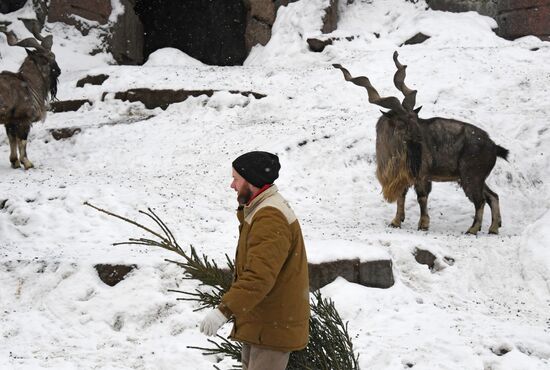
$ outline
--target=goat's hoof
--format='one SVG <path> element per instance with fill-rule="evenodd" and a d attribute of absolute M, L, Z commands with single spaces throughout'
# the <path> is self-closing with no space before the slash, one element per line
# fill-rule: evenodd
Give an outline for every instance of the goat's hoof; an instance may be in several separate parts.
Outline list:
<path fill-rule="evenodd" d="M 388 226 L 389 226 L 393 228 L 401 228 L 401 223 L 397 223 L 392 221 Z"/>
<path fill-rule="evenodd" d="M 420 219 L 418 223 L 418 230 L 426 231 L 429 229 L 430 221 L 429 217 L 427 217 L 425 216 Z"/>
<path fill-rule="evenodd" d="M 11 168 L 16 169 L 20 168 L 21 166 L 19 162 L 18 161 L 11 164 Z"/>
<path fill-rule="evenodd" d="M 477 234 L 479 230 L 478 229 L 470 228 L 465 234 L 473 235 L 477 235 Z"/>
<path fill-rule="evenodd" d="M 27 161 L 26 161 L 22 164 L 24 165 L 24 169 L 27 170 L 34 167 L 35 166 L 31 163 L 33 162 Z"/>
<path fill-rule="evenodd" d="M 499 232 L 498 229 L 489 229 L 489 234 L 496 235 L 498 235 Z"/>

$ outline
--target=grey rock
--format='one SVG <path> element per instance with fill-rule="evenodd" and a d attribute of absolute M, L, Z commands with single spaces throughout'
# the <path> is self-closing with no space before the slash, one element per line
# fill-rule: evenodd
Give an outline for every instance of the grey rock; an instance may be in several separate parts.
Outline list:
<path fill-rule="evenodd" d="M 119 265 L 103 264 L 97 264 L 93 266 L 96 270 L 100 279 L 106 284 L 112 287 L 116 285 L 126 277 L 126 275 L 137 267 L 136 265 Z"/>

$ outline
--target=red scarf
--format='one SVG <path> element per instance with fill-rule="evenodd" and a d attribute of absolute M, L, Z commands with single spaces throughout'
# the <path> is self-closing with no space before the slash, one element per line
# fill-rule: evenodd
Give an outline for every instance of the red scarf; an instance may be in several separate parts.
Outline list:
<path fill-rule="evenodd" d="M 266 190 L 270 188 L 273 184 L 267 184 L 260 188 L 257 193 L 254 194 L 246 205 L 248 206 L 254 199 Z"/>

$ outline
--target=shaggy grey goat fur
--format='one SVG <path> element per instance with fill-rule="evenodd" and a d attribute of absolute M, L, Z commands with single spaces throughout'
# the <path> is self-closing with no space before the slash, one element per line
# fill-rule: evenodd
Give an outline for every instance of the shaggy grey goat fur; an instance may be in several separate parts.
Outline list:
<path fill-rule="evenodd" d="M 481 228 L 484 206 L 487 202 L 491 208 L 492 220 L 488 233 L 497 234 L 501 223 L 501 218 L 498 195 L 488 187 L 485 181 L 495 165 L 497 156 L 507 160 L 508 150 L 494 143 L 485 131 L 471 124 L 452 119 L 436 117 L 423 120 L 417 116 L 420 108 L 414 109 L 416 98 L 416 90 L 409 89 L 405 84 L 406 66 L 399 64 L 397 51 L 393 57 L 397 70 L 394 76 L 394 85 L 406 96 L 401 103 L 396 97 L 381 97 L 372 85 L 367 77 L 352 77 L 347 69 L 338 64 L 332 65 L 342 71 L 346 80 L 367 89 L 369 102 L 391 110 L 383 112 L 377 123 L 376 130 L 377 134 L 376 141 L 377 177 L 381 184 L 384 197 L 389 202 L 397 201 L 397 212 L 389 226 L 400 227 L 405 218 L 405 199 L 408 189 L 414 185 L 420 210 L 419 230 L 428 230 L 430 221 L 427 204 L 433 181 L 455 181 L 461 186 L 468 198 L 475 205 L 475 213 L 473 223 L 466 233 L 477 234 Z"/>

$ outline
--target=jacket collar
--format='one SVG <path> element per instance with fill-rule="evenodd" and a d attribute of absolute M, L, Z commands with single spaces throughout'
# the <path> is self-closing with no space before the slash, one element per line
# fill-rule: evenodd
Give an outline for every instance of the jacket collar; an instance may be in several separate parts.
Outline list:
<path fill-rule="evenodd" d="M 255 210 L 259 204 L 263 202 L 266 199 L 274 195 L 278 192 L 278 188 L 274 183 L 273 185 L 253 199 L 250 203 L 250 204 L 244 206 L 244 218 L 245 218 Z"/>
<path fill-rule="evenodd" d="M 249 204 L 257 197 L 272 186 L 274 184 L 266 184 L 255 193 L 249 201 L 248 204 Z"/>

